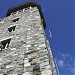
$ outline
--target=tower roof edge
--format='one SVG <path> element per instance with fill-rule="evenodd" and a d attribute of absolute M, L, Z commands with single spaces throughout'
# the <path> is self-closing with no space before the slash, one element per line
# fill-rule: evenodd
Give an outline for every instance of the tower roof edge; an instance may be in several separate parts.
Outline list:
<path fill-rule="evenodd" d="M 43 20 L 44 30 L 46 26 L 46 25 L 42 11 L 40 4 L 34 1 L 30 0 L 30 1 L 24 3 L 13 7 L 9 8 L 7 12 L 6 17 L 9 16 L 10 16 L 10 14 L 19 10 L 21 10 L 25 8 L 30 7 L 30 6 L 33 7 L 37 6 L 38 10 L 39 8 L 40 15 Z"/>

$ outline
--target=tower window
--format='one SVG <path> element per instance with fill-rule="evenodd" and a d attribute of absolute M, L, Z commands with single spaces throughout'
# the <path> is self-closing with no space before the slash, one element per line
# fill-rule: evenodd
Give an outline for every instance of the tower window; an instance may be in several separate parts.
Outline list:
<path fill-rule="evenodd" d="M 40 67 L 39 64 L 36 63 L 34 67 L 33 66 L 33 71 L 40 71 Z"/>
<path fill-rule="evenodd" d="M 19 19 L 20 18 L 16 18 L 11 21 L 15 22 L 19 20 Z"/>
<path fill-rule="evenodd" d="M 8 27 L 8 31 L 11 32 L 13 30 L 14 32 L 16 25 L 10 25 L 12 26 Z"/>
<path fill-rule="evenodd" d="M 11 39 L 12 38 L 8 38 L 3 40 L 0 42 L 0 48 L 1 50 L 9 47 L 9 46 Z"/>
<path fill-rule="evenodd" d="M 40 68 L 40 66 L 37 62 L 33 68 L 33 75 L 41 75 Z"/>

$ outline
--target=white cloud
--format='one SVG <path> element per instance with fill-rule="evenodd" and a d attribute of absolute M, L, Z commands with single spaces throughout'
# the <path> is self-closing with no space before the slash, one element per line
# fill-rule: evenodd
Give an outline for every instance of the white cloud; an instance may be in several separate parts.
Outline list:
<path fill-rule="evenodd" d="M 59 56 L 61 56 L 63 60 L 66 60 L 66 58 L 72 57 L 68 54 L 60 53 Z"/>
<path fill-rule="evenodd" d="M 75 75 L 75 60 L 74 62 L 74 71 L 73 69 Z"/>
<path fill-rule="evenodd" d="M 70 55 L 66 54 L 61 54 L 63 58 L 64 57 L 70 57 Z"/>
<path fill-rule="evenodd" d="M 73 57 L 71 55 L 63 53 L 59 53 L 61 54 L 58 54 L 56 61 L 57 59 L 57 63 L 58 67 L 63 68 L 64 71 L 64 69 L 70 71 L 71 73 L 75 73 L 74 69 L 75 70 L 74 66 L 75 67 L 75 63 Z M 74 62 L 74 65 L 73 64 Z"/>
<path fill-rule="evenodd" d="M 60 67 L 64 67 L 64 61 L 62 60 L 58 60 L 58 64 Z"/>

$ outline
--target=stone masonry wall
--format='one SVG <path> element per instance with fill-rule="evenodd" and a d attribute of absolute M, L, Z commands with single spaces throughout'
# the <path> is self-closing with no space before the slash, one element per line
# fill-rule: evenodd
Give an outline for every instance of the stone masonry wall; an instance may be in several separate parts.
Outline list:
<path fill-rule="evenodd" d="M 36 8 L 38 7 L 29 7 L 31 8 L 26 8 L 24 9 L 13 13 L 9 16 L 2 19 L 1 18 L 0 25 L 0 75 L 56 75 L 56 72 L 54 63 L 50 47 L 49 48 L 49 44 L 46 38 L 45 33 L 43 28 L 43 24 L 42 24 L 39 12 L 40 11 Z M 15 28 L 14 30 L 12 29 Z M 9 41 L 10 38 L 10 43 Z M 9 31 L 10 29 L 10 33 Z"/>

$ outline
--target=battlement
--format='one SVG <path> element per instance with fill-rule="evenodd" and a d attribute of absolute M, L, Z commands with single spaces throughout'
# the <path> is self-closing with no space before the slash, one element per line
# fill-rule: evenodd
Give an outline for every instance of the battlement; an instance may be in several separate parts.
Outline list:
<path fill-rule="evenodd" d="M 27 8 L 31 6 L 32 7 L 37 7 L 39 10 L 40 15 L 42 20 L 43 20 L 43 25 L 45 30 L 46 26 L 46 23 L 42 12 L 40 4 L 36 3 L 38 2 L 31 1 L 26 2 L 24 3 L 11 8 L 9 8 L 7 13 L 6 16 L 8 16 L 12 13 L 17 12 L 19 10 L 23 10 L 21 9 Z"/>
<path fill-rule="evenodd" d="M 56 71 L 55 66 L 53 59 L 51 50 L 49 44 L 48 40 L 46 39 L 45 30 L 44 32 L 45 27 L 45 23 L 42 12 L 41 13 L 41 8 L 39 4 L 30 1 L 30 2 L 25 3 L 15 7 L 11 8 L 8 10 L 7 17 L 1 20 L 0 23 L 0 75 L 56 75 Z"/>

